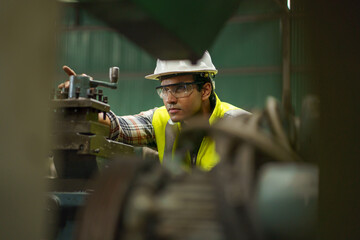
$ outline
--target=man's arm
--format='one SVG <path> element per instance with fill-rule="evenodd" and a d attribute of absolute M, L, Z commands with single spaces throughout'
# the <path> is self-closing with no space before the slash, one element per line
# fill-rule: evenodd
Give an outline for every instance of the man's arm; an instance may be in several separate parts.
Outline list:
<path fill-rule="evenodd" d="M 155 112 L 157 108 L 152 109 L 135 115 L 121 116 L 117 116 L 112 112 L 107 113 L 107 117 L 109 120 L 105 120 L 107 123 L 110 122 L 110 139 L 118 141 L 132 145 L 141 146 L 156 147 L 155 133 L 154 128 L 152 124 L 152 119 Z"/>

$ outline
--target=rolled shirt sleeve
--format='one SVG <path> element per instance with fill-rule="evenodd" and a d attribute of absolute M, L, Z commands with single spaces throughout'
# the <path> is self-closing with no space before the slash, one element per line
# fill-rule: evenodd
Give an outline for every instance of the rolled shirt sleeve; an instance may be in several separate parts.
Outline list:
<path fill-rule="evenodd" d="M 152 124 L 152 120 L 154 113 L 157 108 L 155 108 L 140 113 L 135 115 L 121 116 L 117 116 L 111 111 L 107 113 L 111 123 L 110 130 L 110 134 L 109 138 L 112 140 L 121 142 L 132 145 L 139 146 L 147 146 L 152 148 L 156 147 L 155 133 L 154 128 Z"/>

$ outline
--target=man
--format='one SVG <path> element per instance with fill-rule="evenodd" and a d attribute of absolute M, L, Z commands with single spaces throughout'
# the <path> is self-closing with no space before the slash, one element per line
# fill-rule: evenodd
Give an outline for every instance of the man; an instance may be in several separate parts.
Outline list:
<path fill-rule="evenodd" d="M 217 71 L 211 60 L 210 54 L 206 51 L 201 59 L 194 65 L 188 60 L 173 60 L 169 61 L 157 60 L 157 65 L 153 74 L 146 76 L 147 79 L 159 80 L 161 85 L 155 89 L 164 103 L 164 107 L 156 108 L 141 113 L 137 115 L 127 116 L 117 116 L 112 112 L 108 113 L 105 120 L 99 115 L 99 121 L 110 126 L 110 139 L 120 141 L 131 145 L 146 146 L 158 149 L 160 163 L 164 163 L 164 156 L 171 156 L 176 149 L 178 137 L 181 127 L 187 124 L 192 117 L 201 116 L 207 118 L 210 125 L 220 118 L 249 113 L 230 104 L 221 102 L 214 91 L 214 83 L 213 79 Z M 200 145 L 195 147 L 195 150 L 187 154 L 187 158 L 185 164 L 188 166 L 197 166 L 204 170 L 209 170 L 218 163 L 219 158 L 215 150 L 215 142 L 209 137 L 204 137 Z M 64 66 L 64 70 L 70 75 L 76 74 L 70 69 Z"/>

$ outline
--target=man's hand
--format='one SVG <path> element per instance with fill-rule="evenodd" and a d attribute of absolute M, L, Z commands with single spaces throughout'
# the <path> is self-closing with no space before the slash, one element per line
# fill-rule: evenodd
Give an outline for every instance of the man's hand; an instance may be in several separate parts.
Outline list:
<path fill-rule="evenodd" d="M 76 73 L 71 68 L 67 66 L 64 66 L 62 67 L 65 72 L 68 76 L 76 75 Z M 69 88 L 69 80 L 65 82 L 58 85 L 58 88 L 61 89 L 65 87 L 65 88 Z"/>
<path fill-rule="evenodd" d="M 101 112 L 98 114 L 98 119 L 99 123 L 105 124 L 106 125 L 111 126 L 111 122 L 109 118 L 107 117 L 105 113 Z M 104 120 L 104 116 L 105 114 L 105 118 Z"/>
<path fill-rule="evenodd" d="M 69 77 L 73 75 L 77 75 L 74 70 L 73 70 L 69 67 L 65 65 L 62 67 L 65 72 Z M 69 87 L 69 80 L 65 82 L 58 85 L 58 88 L 61 89 L 65 87 L 67 90 Z M 82 76 L 86 76 L 90 77 L 91 80 L 92 78 L 92 77 L 87 75 L 83 73 L 83 74 L 80 75 Z"/>

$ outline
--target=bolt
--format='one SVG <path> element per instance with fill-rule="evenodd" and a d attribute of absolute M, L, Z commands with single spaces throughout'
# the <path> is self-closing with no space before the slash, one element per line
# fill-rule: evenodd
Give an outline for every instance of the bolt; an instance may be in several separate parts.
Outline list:
<path fill-rule="evenodd" d="M 91 88 L 87 89 L 87 96 L 88 98 L 92 98 L 94 94 L 93 89 L 94 88 Z"/>
<path fill-rule="evenodd" d="M 105 96 L 103 98 L 103 103 L 107 104 L 108 102 L 108 98 L 109 97 Z M 103 115 L 103 120 L 106 120 L 106 113 L 104 110 Z"/>
<path fill-rule="evenodd" d="M 101 103 L 103 96 L 103 90 L 99 89 L 98 92 L 98 99 Z"/>
<path fill-rule="evenodd" d="M 95 100 L 97 97 L 97 89 L 95 88 L 93 88 L 93 94 L 94 92 L 93 97 Z"/>

